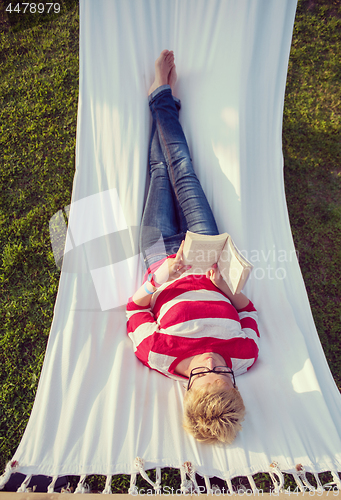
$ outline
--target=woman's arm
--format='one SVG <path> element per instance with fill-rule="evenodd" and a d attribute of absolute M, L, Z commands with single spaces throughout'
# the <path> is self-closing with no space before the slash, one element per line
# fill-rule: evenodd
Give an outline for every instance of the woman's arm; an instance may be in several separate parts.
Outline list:
<path fill-rule="evenodd" d="M 215 264 L 213 268 L 207 272 L 206 277 L 210 279 L 213 283 L 216 286 L 224 293 L 225 293 L 238 313 L 241 326 L 246 338 L 252 339 L 255 343 L 258 351 L 258 344 L 260 335 L 258 328 L 258 317 L 257 312 L 252 302 L 242 293 L 233 295 L 227 284 L 220 274 L 217 264 Z"/>
<path fill-rule="evenodd" d="M 184 242 L 183 240 L 176 255 L 176 257 L 167 259 L 162 264 L 157 270 L 154 275 L 154 279 L 157 284 L 160 285 L 173 280 L 179 277 L 192 266 L 185 266 L 182 259 L 183 255 L 183 250 Z M 156 291 L 157 287 L 155 287 L 149 282 L 145 282 L 135 293 L 132 298 L 133 302 L 143 307 L 146 307 L 150 305 L 152 294 Z"/>
<path fill-rule="evenodd" d="M 233 294 L 229 287 L 221 275 L 217 264 L 214 264 L 213 268 L 206 273 L 206 277 L 211 280 L 214 285 L 227 295 L 233 306 L 238 310 L 242 309 L 248 306 L 249 302 L 250 302 L 248 298 L 242 293 L 237 294 Z"/>

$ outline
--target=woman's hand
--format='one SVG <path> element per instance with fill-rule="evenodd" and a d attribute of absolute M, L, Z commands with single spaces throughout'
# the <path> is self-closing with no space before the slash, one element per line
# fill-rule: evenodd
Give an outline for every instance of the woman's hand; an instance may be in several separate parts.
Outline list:
<path fill-rule="evenodd" d="M 210 270 L 206 272 L 206 277 L 212 281 L 212 282 L 217 288 L 222 289 L 226 284 L 220 272 L 217 264 L 215 263 Z"/>
<path fill-rule="evenodd" d="M 184 272 L 191 268 L 191 266 L 185 265 L 183 262 L 183 252 L 184 242 L 183 240 L 175 257 L 166 259 L 163 263 L 157 270 L 155 273 L 155 280 L 157 284 L 162 284 L 168 281 L 171 281 L 175 279 L 180 277 Z"/>
<path fill-rule="evenodd" d="M 160 285 L 167 282 L 175 279 L 181 276 L 185 272 L 192 266 L 184 265 L 183 260 L 183 252 L 184 240 L 180 246 L 175 258 L 166 259 L 163 263 L 157 270 L 154 274 L 155 282 Z M 133 302 L 138 305 L 144 307 L 150 306 L 151 299 L 154 291 L 150 289 L 150 284 L 144 283 L 135 293 L 132 298 Z"/>
<path fill-rule="evenodd" d="M 211 280 L 213 284 L 223 292 L 230 300 L 233 306 L 238 310 L 242 309 L 248 306 L 249 300 L 243 293 L 233 294 L 228 285 L 225 281 L 221 275 L 217 264 L 214 264 L 212 268 L 206 273 L 206 277 Z"/>

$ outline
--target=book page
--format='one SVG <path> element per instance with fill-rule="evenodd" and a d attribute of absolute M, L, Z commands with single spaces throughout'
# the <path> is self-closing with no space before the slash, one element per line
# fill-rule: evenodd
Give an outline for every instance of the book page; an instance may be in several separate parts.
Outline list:
<path fill-rule="evenodd" d="M 228 235 L 226 234 L 214 236 L 201 235 L 189 232 L 186 235 L 185 243 L 183 253 L 183 260 L 186 265 L 191 265 L 192 267 L 188 272 L 192 274 L 205 274 L 211 268 L 213 264 L 218 262 L 222 249 L 224 246 Z"/>
<path fill-rule="evenodd" d="M 243 287 L 248 277 L 253 266 L 245 259 L 237 249 L 230 236 L 222 252 L 218 263 L 220 271 L 224 279 L 229 286 L 233 294 L 237 292 L 239 293 Z"/>
<path fill-rule="evenodd" d="M 231 251 L 243 266 L 245 268 L 253 268 L 253 266 L 242 254 L 238 249 L 233 241 L 231 237 L 229 237 L 229 243 Z"/>

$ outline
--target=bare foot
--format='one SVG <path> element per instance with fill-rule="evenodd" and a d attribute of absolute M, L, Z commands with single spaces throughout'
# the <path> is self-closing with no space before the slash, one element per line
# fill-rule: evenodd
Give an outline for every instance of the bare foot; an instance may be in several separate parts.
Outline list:
<path fill-rule="evenodd" d="M 167 50 L 163 50 L 158 58 L 155 63 L 155 79 L 150 88 L 147 95 L 149 95 L 160 86 L 170 83 L 168 81 L 169 74 L 171 70 L 174 65 L 174 55 L 172 51 Z"/>
<path fill-rule="evenodd" d="M 176 68 L 175 64 L 174 64 L 169 73 L 168 79 L 168 83 L 171 87 L 172 93 L 174 96 L 174 87 L 177 80 L 177 75 Z"/>

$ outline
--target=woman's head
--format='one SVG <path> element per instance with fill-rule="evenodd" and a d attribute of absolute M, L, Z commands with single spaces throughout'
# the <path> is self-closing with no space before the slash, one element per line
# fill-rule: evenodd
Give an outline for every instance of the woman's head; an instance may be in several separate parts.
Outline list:
<path fill-rule="evenodd" d="M 184 400 L 184 416 L 183 425 L 185 430 L 199 441 L 212 442 L 221 442 L 229 444 L 233 442 L 237 434 L 242 428 L 241 423 L 244 419 L 245 411 L 243 400 L 237 388 L 226 387 L 226 384 L 217 381 L 197 388 L 192 387 L 185 395 Z"/>

